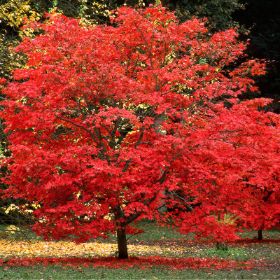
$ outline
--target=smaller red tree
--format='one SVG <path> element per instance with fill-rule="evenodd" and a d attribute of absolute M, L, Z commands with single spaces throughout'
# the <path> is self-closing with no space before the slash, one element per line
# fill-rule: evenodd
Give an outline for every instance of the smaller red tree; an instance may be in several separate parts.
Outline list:
<path fill-rule="evenodd" d="M 195 209 L 196 215 L 191 212 L 182 213 L 179 220 L 182 232 L 197 232 L 199 237 L 210 237 L 217 241 L 225 241 L 237 238 L 236 232 L 245 228 L 257 230 L 270 229 L 279 225 L 280 211 L 280 184 L 279 180 L 280 160 L 279 154 L 280 148 L 280 120 L 279 115 L 260 110 L 271 100 L 258 99 L 240 102 L 234 99 L 230 109 L 221 108 L 211 121 L 206 122 L 201 129 L 195 131 L 191 136 L 189 145 L 193 145 L 192 154 L 194 164 L 192 172 L 200 173 L 200 181 L 196 175 L 192 195 L 195 199 L 190 204 L 200 205 Z"/>
<path fill-rule="evenodd" d="M 205 142 L 203 133 L 211 130 L 225 116 L 221 125 L 230 125 L 231 116 L 240 117 L 239 111 L 225 109 L 222 101 L 238 96 L 249 90 L 256 90 L 251 76 L 263 74 L 262 65 L 252 60 L 245 65 L 235 65 L 246 49 L 246 44 L 238 41 L 236 32 L 232 29 L 209 36 L 203 22 L 195 19 L 179 24 L 175 16 L 161 7 L 151 7 L 138 11 L 124 7 L 118 10 L 111 26 L 81 26 L 78 20 L 59 15 L 50 15 L 46 23 L 38 23 L 32 27 L 40 29 L 41 33 L 33 39 L 26 39 L 16 48 L 28 57 L 27 68 L 15 70 L 14 79 L 5 89 L 7 99 L 3 103 L 6 109 L 0 114 L 4 118 L 12 155 L 8 160 L 10 175 L 7 181 L 9 188 L 3 193 L 7 197 L 20 198 L 37 203 L 41 207 L 34 212 L 37 219 L 33 229 L 46 238 L 74 238 L 78 241 L 85 241 L 91 238 L 106 237 L 108 233 L 117 233 L 119 258 L 128 258 L 126 233 L 138 232 L 131 224 L 142 219 L 155 219 L 160 222 L 182 221 L 181 228 L 188 224 L 187 217 L 197 222 L 197 229 L 200 233 L 203 227 L 211 230 L 211 225 L 200 218 L 205 208 L 208 220 L 222 209 L 221 215 L 230 210 L 227 205 L 236 191 L 229 176 L 223 177 L 223 172 L 235 172 L 236 167 L 233 163 L 224 168 L 222 164 L 215 164 L 219 177 L 213 170 L 210 157 L 211 149 L 217 162 L 224 161 L 224 154 L 215 145 L 225 149 L 224 135 L 220 128 L 213 141 Z M 202 205 L 190 213 L 184 211 L 197 202 Z M 159 210 L 167 206 L 178 210 L 164 212 Z M 235 200 L 243 200 L 240 192 Z M 236 155 L 231 144 L 232 156 Z M 224 199 L 217 200 L 218 195 Z M 221 227 L 223 223 L 215 223 Z"/>

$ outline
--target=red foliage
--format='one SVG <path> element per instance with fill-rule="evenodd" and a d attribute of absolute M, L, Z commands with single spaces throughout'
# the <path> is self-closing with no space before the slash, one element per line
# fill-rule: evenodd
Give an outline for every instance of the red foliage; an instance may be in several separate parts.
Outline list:
<path fill-rule="evenodd" d="M 237 268 L 242 269 L 251 269 L 255 267 L 254 262 L 250 261 L 240 261 L 220 259 L 210 258 L 167 258 L 154 256 L 156 257 L 144 257 L 138 258 L 134 257 L 127 260 L 118 260 L 112 257 L 104 258 L 42 258 L 38 257 L 34 258 L 13 258 L 6 260 L 0 259 L 0 266 L 11 267 L 43 265 L 45 266 L 52 265 L 59 265 L 71 267 L 99 267 L 119 269 L 126 269 L 136 267 L 143 269 L 146 269 L 158 266 L 163 266 L 173 270 L 190 269 L 213 269 L 217 270 L 224 269 L 233 269 Z"/>
<path fill-rule="evenodd" d="M 179 24 L 175 16 L 161 7 L 151 7 L 138 11 L 125 7 L 119 9 L 112 26 L 80 26 L 78 20 L 54 14 L 44 23 L 37 23 L 35 27 L 41 30 L 41 34 L 33 39 L 26 38 L 16 49 L 28 57 L 27 67 L 14 71 L 14 81 L 8 84 L 4 92 L 8 99 L 3 103 L 5 110 L 0 114 L 4 119 L 13 157 L 7 160 L 11 172 L 5 183 L 10 185 L 3 195 L 33 201 L 42 206 L 34 212 L 38 219 L 33 230 L 47 238 L 75 238 L 79 241 L 106 235 L 120 227 L 127 228 L 131 222 L 146 218 L 164 222 L 172 220 L 184 233 L 190 231 L 222 241 L 235 239 L 237 225 L 268 228 L 275 224 L 279 216 L 279 117 L 270 113 L 259 112 L 257 107 L 267 101 L 261 100 L 240 103 L 239 94 L 256 90 L 252 77 L 264 73 L 264 64 L 251 59 L 238 66 L 239 59 L 244 58 L 245 44 L 238 41 L 236 31 L 232 29 L 209 35 L 202 21 L 195 19 Z M 170 211 L 159 211 L 166 205 Z"/>
<path fill-rule="evenodd" d="M 196 205 L 200 202 L 201 206 L 196 208 L 196 216 L 191 212 L 185 212 L 180 216 L 186 221 L 181 228 L 183 232 L 199 232 L 200 237 L 207 237 L 211 236 L 218 241 L 233 240 L 235 235 L 236 227 L 254 229 L 271 229 L 279 224 L 280 214 L 280 167 L 280 130 L 279 115 L 253 110 L 252 106 L 262 105 L 268 101 L 259 99 L 253 101 L 249 101 L 234 105 L 230 110 L 220 109 L 214 120 L 206 123 L 202 129 L 196 131 L 190 138 L 197 146 L 197 150 L 192 152 L 193 172 L 200 175 L 200 181 L 195 177 L 194 185 L 200 182 L 203 188 L 194 187 L 192 191 Z"/>
<path fill-rule="evenodd" d="M 4 78 L 0 78 L 0 85 L 2 85 L 6 84 L 7 80 Z"/>

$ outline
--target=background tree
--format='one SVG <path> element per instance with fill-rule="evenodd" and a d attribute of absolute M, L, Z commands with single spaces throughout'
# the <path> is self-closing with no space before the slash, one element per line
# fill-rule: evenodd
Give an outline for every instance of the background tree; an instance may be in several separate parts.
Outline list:
<path fill-rule="evenodd" d="M 223 30 L 234 26 L 238 26 L 238 22 L 234 19 L 234 13 L 245 7 L 244 3 L 240 0 L 185 0 L 177 0 L 173 1 L 167 0 L 163 0 L 162 4 L 176 11 L 177 16 L 182 20 L 190 19 L 194 16 L 201 18 L 207 18 L 209 22 L 209 26 L 211 30 Z"/>
<path fill-rule="evenodd" d="M 198 205 L 195 209 L 201 215 L 193 215 L 193 211 L 185 211 L 179 219 L 183 217 L 181 230 L 187 232 L 198 232 L 198 237 L 205 238 L 212 235 L 214 239 L 221 242 L 231 237 L 229 233 L 231 229 L 234 236 L 237 226 L 241 230 L 246 229 L 259 231 L 259 240 L 263 229 L 271 229 L 279 225 L 280 209 L 279 167 L 280 135 L 279 131 L 280 119 L 278 115 L 257 110 L 252 110 L 252 107 L 260 108 L 267 105 L 271 100 L 257 99 L 234 104 L 231 108 L 219 113 L 212 121 L 205 123 L 204 127 L 192 134 L 189 140 L 189 145 L 196 142 L 196 148 L 192 150 L 192 159 L 193 163 L 192 172 L 201 174 L 199 181 L 196 176 L 194 184 L 203 186 L 202 190 L 194 187 L 192 196 L 194 200 L 190 204 Z M 200 232 L 196 227 L 201 227 Z M 223 224 L 224 228 L 219 225 Z"/>
<path fill-rule="evenodd" d="M 279 102 L 280 98 L 279 92 L 280 86 L 279 72 L 280 72 L 280 34 L 279 32 L 280 28 L 279 9 L 280 10 L 279 1 L 275 0 L 262 1 L 260 0 L 244 0 L 245 9 L 237 12 L 234 17 L 241 25 L 250 30 L 248 36 L 250 39 L 250 44 L 248 48 L 248 53 L 251 57 L 255 57 L 267 60 L 267 74 L 259 79 L 258 78 L 258 83 L 261 92 L 261 96 L 271 98 L 275 101 L 268 106 L 268 109 L 278 113 L 280 112 Z"/>

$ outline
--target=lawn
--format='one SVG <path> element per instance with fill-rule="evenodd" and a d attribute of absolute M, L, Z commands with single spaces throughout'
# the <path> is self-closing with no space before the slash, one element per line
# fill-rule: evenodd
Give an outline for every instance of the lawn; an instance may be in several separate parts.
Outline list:
<path fill-rule="evenodd" d="M 261 242 L 247 239 L 243 242 L 231 244 L 228 250 L 216 250 L 214 244 L 198 243 L 193 241 L 191 237 L 184 236 L 171 229 L 158 227 L 153 222 L 144 222 L 140 225 L 147 233 L 129 237 L 129 250 L 132 257 L 148 258 L 153 255 L 162 258 L 173 258 L 183 262 L 192 258 L 223 261 L 252 262 L 255 267 L 246 269 L 229 267 L 218 270 L 212 268 L 202 269 L 176 269 L 166 266 L 151 266 L 144 268 L 123 266 L 121 265 L 117 268 L 95 267 L 90 266 L 86 267 L 78 265 L 73 267 L 53 265 L 19 266 L 11 267 L 6 264 L 6 260 L 18 258 L 39 257 L 43 258 L 52 257 L 72 258 L 102 259 L 115 257 L 116 248 L 114 235 L 105 241 L 99 240 L 77 245 L 73 243 L 64 241 L 56 242 L 45 242 L 27 232 L 23 237 L 16 231 L 3 235 L 3 228 L 0 243 L 0 257 L 5 261 L 0 268 L 0 279 L 123 279 L 236 279 L 279 279 L 280 273 L 280 231 L 268 231 L 264 233 L 265 240 Z M 254 238 L 256 232 L 244 233 L 245 238 Z"/>
<path fill-rule="evenodd" d="M 121 279 L 171 279 L 245 279 L 279 279 L 280 270 L 258 270 L 256 269 L 248 271 L 244 270 L 236 270 L 230 271 L 226 270 L 220 271 L 184 270 L 170 270 L 159 268 L 153 268 L 148 270 L 134 269 L 119 269 L 91 268 L 75 269 L 58 267 L 52 266 L 44 268 L 44 267 L 37 266 L 33 267 L 14 268 L 6 270 L 0 269 L 0 279 L 42 279 L 46 280 L 57 279 Z"/>

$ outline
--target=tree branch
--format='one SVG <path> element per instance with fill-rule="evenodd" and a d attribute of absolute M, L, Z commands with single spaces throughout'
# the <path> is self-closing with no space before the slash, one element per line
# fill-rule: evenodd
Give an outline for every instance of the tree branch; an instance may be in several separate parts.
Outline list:
<path fill-rule="evenodd" d="M 90 130 L 81 125 L 76 123 L 69 119 L 65 118 L 61 116 L 56 115 L 57 118 L 73 125 L 74 126 L 75 126 L 87 132 L 96 143 L 97 143 L 95 136 Z"/>

